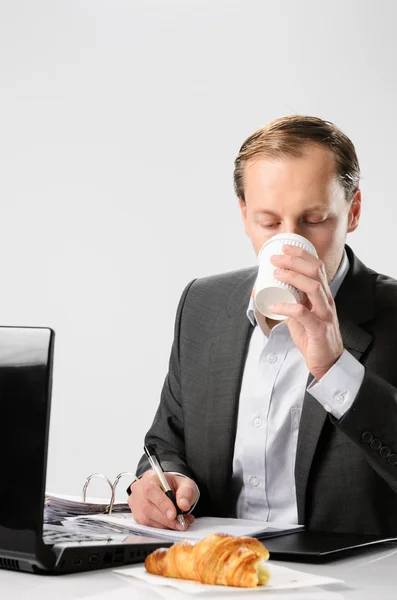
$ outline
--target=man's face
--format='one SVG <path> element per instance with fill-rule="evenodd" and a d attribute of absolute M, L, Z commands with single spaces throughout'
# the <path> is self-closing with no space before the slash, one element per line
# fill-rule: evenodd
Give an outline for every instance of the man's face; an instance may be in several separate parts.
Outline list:
<path fill-rule="evenodd" d="M 296 233 L 308 239 L 314 246 L 320 259 L 324 262 L 329 283 L 336 273 L 342 257 L 347 232 L 354 231 L 358 224 L 360 212 L 361 199 L 360 192 L 356 192 L 352 201 L 347 203 L 343 187 L 337 180 L 333 155 L 328 149 L 316 144 L 307 144 L 301 157 L 294 158 L 272 159 L 268 157 L 258 157 L 247 162 L 245 169 L 245 203 L 239 200 L 246 233 L 250 238 L 257 254 L 264 243 L 274 235 L 282 233 Z"/>

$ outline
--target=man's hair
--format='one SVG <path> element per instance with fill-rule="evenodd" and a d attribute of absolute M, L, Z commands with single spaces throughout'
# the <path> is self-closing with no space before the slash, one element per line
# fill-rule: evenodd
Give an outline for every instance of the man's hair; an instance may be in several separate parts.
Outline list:
<path fill-rule="evenodd" d="M 315 117 L 296 115 L 290 115 L 272 121 L 248 137 L 242 145 L 235 161 L 234 180 L 234 188 L 238 197 L 245 203 L 244 184 L 244 174 L 246 162 L 253 158 L 262 156 L 271 158 L 298 157 L 302 156 L 305 146 L 310 143 L 319 144 L 330 150 L 333 154 L 335 162 L 337 178 L 345 190 L 346 201 L 350 201 L 359 186 L 360 176 L 360 168 L 354 145 L 350 139 L 338 128 L 332 123 Z"/>

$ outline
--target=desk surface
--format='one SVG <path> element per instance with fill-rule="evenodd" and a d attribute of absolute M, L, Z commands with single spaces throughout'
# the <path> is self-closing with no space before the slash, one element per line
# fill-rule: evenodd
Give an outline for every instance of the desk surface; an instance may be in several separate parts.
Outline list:
<path fill-rule="evenodd" d="M 0 570 L 0 598 L 11 598 L 15 600 L 58 600 L 162 600 L 181 600 L 189 598 L 208 600 L 223 598 L 227 600 L 225 595 L 196 595 L 190 595 L 167 588 L 154 588 L 147 584 L 114 574 L 110 569 L 73 575 L 51 576 L 40 576 Z M 395 545 L 386 546 L 381 548 L 365 550 L 355 556 L 326 564 L 290 563 L 277 561 L 277 564 L 288 566 L 308 572 L 343 579 L 345 583 L 285 592 L 277 592 L 277 600 L 397 600 L 397 549 Z M 249 592 L 244 591 L 233 593 L 234 600 L 241 600 L 248 597 Z M 267 598 L 261 593 L 254 598 Z M 274 598 L 274 593 L 268 597 Z"/>

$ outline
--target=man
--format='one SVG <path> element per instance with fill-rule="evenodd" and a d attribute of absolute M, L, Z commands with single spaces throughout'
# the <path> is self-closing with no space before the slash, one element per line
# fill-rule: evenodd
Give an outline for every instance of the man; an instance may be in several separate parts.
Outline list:
<path fill-rule="evenodd" d="M 175 335 L 168 372 L 155 418 L 145 441 L 156 446 L 181 510 L 187 511 L 193 507 L 196 515 L 232 516 L 302 523 L 312 529 L 392 535 L 397 533 L 397 282 L 366 268 L 345 243 L 347 234 L 357 228 L 360 216 L 359 166 L 353 144 L 335 125 L 313 117 L 289 116 L 272 122 L 246 139 L 235 162 L 234 181 L 246 233 L 251 238 L 256 254 L 272 235 L 287 232 L 301 234 L 317 249 L 318 258 L 297 247 L 285 246 L 283 256 L 272 258 L 276 278 L 292 285 L 307 293 L 305 305 L 282 304 L 268 307 L 274 313 L 289 317 L 285 322 L 268 320 L 254 309 L 253 298 L 257 269 L 246 269 L 193 281 L 185 288 L 176 314 Z M 145 459 L 140 460 L 137 474 L 140 479 L 130 486 L 129 504 L 135 520 L 156 527 L 180 528 L 173 505 L 164 493 Z M 186 515 L 187 527 L 193 520 L 193 515 Z"/>

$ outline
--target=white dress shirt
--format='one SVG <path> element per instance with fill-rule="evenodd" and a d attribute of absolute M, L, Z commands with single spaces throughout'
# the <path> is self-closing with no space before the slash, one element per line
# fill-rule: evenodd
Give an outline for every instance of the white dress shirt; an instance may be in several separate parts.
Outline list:
<path fill-rule="evenodd" d="M 302 354 L 294 344 L 285 321 L 275 325 L 267 337 L 256 320 L 252 296 L 247 311 L 247 316 L 254 327 L 247 354 L 240 393 L 237 428 L 233 461 L 233 484 L 240 490 L 237 505 L 237 517 L 291 523 L 298 523 L 294 470 L 300 419 L 309 372 Z M 337 362 L 319 381 L 313 380 L 307 389 L 329 412 L 339 419 L 352 405 L 364 377 L 364 367 L 346 349 Z M 349 261 L 345 251 L 340 267 L 330 285 L 334 298 L 349 268 Z"/>

